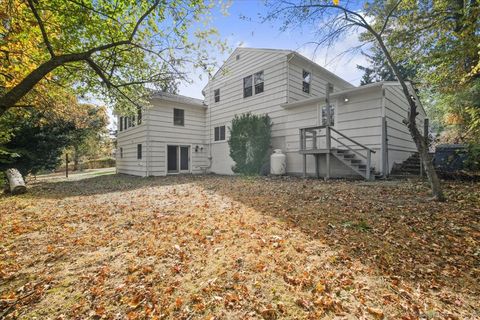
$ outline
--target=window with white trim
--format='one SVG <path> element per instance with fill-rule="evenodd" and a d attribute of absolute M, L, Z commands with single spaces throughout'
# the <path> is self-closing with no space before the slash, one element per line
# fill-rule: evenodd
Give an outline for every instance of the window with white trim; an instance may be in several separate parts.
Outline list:
<path fill-rule="evenodd" d="M 252 79 L 253 77 L 251 75 L 244 78 L 243 79 L 243 94 L 244 98 L 252 96 L 253 92 L 252 87 Z"/>
<path fill-rule="evenodd" d="M 184 111 L 185 110 L 181 109 L 174 108 L 174 118 L 173 122 L 175 126 L 184 126 L 185 123 L 184 114 L 185 116 Z"/>
<path fill-rule="evenodd" d="M 263 92 L 264 90 L 264 73 L 265 72 L 261 71 L 254 74 L 254 78 L 255 94 L 258 94 Z"/>
<path fill-rule="evenodd" d="M 303 77 L 302 88 L 303 92 L 304 92 L 309 94 L 310 92 L 311 77 L 311 73 L 305 70 L 303 70 Z"/>
<path fill-rule="evenodd" d="M 261 71 L 251 75 L 243 78 L 243 94 L 244 98 L 252 96 L 254 94 L 259 94 L 263 92 L 264 92 L 264 73 L 265 72 Z"/>
<path fill-rule="evenodd" d="M 330 123 L 328 123 L 328 117 L 327 110 L 327 106 L 323 106 L 321 110 L 322 125 L 328 125 L 333 126 L 335 122 L 335 108 L 334 106 L 330 106 Z"/>
<path fill-rule="evenodd" d="M 219 126 L 214 128 L 214 141 L 224 141 L 226 137 L 225 136 L 225 132 L 226 128 L 224 124 L 223 126 Z"/>
<path fill-rule="evenodd" d="M 141 107 L 137 107 L 137 123 L 139 126 L 142 122 L 142 109 Z"/>

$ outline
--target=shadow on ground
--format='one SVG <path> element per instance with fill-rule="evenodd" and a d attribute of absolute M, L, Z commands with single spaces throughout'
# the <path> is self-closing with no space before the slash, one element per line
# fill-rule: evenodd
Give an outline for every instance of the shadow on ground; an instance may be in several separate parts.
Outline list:
<path fill-rule="evenodd" d="M 265 214 L 281 220 L 293 228 L 298 228 L 311 237 L 322 241 L 343 254 L 342 259 L 349 260 L 356 259 L 374 268 L 378 274 L 393 282 L 404 281 L 413 287 L 420 286 L 424 290 L 440 290 L 443 286 L 474 296 L 480 294 L 479 278 L 480 274 L 479 251 L 480 235 L 478 219 L 480 212 L 480 189 L 478 183 L 446 183 L 445 187 L 449 202 L 435 203 L 428 201 L 428 188 L 423 182 L 415 181 L 380 182 L 368 183 L 355 181 L 335 181 L 327 182 L 294 178 L 261 178 L 210 176 L 176 176 L 143 178 L 124 175 L 106 175 L 74 181 L 42 182 L 34 185 L 27 197 L 50 198 L 58 199 L 69 197 L 101 194 L 192 183 L 212 192 L 219 193 Z"/>

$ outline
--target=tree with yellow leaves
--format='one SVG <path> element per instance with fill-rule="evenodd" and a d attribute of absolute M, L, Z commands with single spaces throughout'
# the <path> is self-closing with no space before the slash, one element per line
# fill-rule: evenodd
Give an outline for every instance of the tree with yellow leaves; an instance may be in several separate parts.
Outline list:
<path fill-rule="evenodd" d="M 37 105 L 46 96 L 54 99 L 57 85 L 69 88 L 79 95 L 96 94 L 122 111 L 146 103 L 145 97 L 151 89 L 168 85 L 186 77 L 183 67 L 190 64 L 207 68 L 211 60 L 207 53 L 206 47 L 222 43 L 210 40 L 216 31 L 211 29 L 198 30 L 193 34 L 189 33 L 189 26 L 209 14 L 210 5 L 201 0 L 136 1 L 122 0 L 113 2 L 109 0 L 24 0 L 5 0 L 0 3 L 0 53 L 2 57 L 0 68 L 0 115 L 13 108 Z"/>

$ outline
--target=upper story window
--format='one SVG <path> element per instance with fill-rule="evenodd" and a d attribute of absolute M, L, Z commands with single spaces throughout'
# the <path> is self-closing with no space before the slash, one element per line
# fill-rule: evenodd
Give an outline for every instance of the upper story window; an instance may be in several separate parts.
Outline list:
<path fill-rule="evenodd" d="M 214 141 L 222 141 L 226 139 L 225 134 L 225 132 L 226 128 L 224 124 L 223 126 L 219 126 L 214 128 Z"/>
<path fill-rule="evenodd" d="M 124 148 L 120 147 L 120 158 L 123 158 L 123 149 Z"/>
<path fill-rule="evenodd" d="M 243 92 L 244 98 L 252 96 L 252 76 L 248 76 L 243 79 Z"/>
<path fill-rule="evenodd" d="M 261 71 L 259 72 L 254 74 L 254 80 L 255 90 L 255 94 L 258 94 L 263 92 L 264 90 L 264 75 L 263 71 Z"/>
<path fill-rule="evenodd" d="M 137 123 L 139 126 L 142 122 L 142 109 L 141 107 L 137 107 Z"/>
<path fill-rule="evenodd" d="M 311 74 L 311 73 L 305 70 L 303 70 L 303 79 L 302 88 L 303 92 L 308 93 L 310 93 Z"/>
<path fill-rule="evenodd" d="M 215 102 L 219 102 L 220 100 L 220 89 L 215 89 L 214 92 L 214 100 Z"/>
<path fill-rule="evenodd" d="M 140 106 L 139 108 L 138 106 L 136 115 L 130 116 L 120 116 L 119 119 L 119 131 L 124 131 L 131 127 L 135 127 L 135 125 L 140 125 L 142 122 L 142 110 Z"/>
<path fill-rule="evenodd" d="M 137 159 L 142 159 L 142 144 L 137 144 Z"/>
<path fill-rule="evenodd" d="M 174 125 L 179 126 L 184 126 L 185 121 L 184 120 L 184 111 L 185 110 L 181 109 L 174 108 L 174 119 L 173 121 Z"/>
<path fill-rule="evenodd" d="M 265 72 L 261 71 L 251 75 L 244 78 L 243 79 L 243 92 L 244 98 L 249 97 L 253 95 L 253 86 L 254 88 L 255 94 L 258 94 L 264 92 L 264 73 Z"/>

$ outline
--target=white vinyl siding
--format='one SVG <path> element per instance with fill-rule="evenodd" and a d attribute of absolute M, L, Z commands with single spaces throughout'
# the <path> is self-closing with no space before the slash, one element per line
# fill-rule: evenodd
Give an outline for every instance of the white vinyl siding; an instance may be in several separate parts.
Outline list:
<path fill-rule="evenodd" d="M 229 126 L 233 117 L 237 114 L 249 112 L 256 114 L 269 114 L 274 124 L 272 131 L 274 146 L 277 142 L 282 145 L 282 140 L 274 139 L 283 135 L 283 130 L 285 123 L 285 112 L 279 105 L 286 102 L 286 54 L 282 52 L 242 49 L 236 49 L 242 58 L 237 61 L 235 53 L 224 65 L 222 71 L 218 72 L 205 89 L 206 96 L 205 100 L 209 106 L 207 110 L 207 125 L 212 145 L 212 172 L 224 174 L 232 174 L 231 168 L 232 162 L 229 156 L 228 143 L 229 133 L 226 129 L 225 141 L 215 141 L 214 127 Z M 244 99 L 244 78 L 252 76 L 252 95 Z M 221 105 L 214 104 L 214 88 L 222 87 L 222 94 Z M 263 85 L 263 91 L 255 94 L 255 85 L 256 83 L 259 91 Z M 258 73 L 263 70 L 263 79 Z M 258 79 L 255 84 L 255 73 Z"/>
<path fill-rule="evenodd" d="M 157 176 L 167 174 L 167 145 L 190 146 L 190 171 L 193 173 L 201 173 L 202 171 L 200 167 L 208 164 L 208 150 L 205 139 L 205 116 L 206 112 L 204 107 L 198 106 L 193 106 L 154 99 L 152 102 L 153 106 L 147 110 L 149 125 L 149 140 L 150 146 L 149 159 L 150 174 Z M 174 125 L 174 108 L 184 110 L 184 126 L 180 126 Z M 194 150 L 197 145 L 197 152 Z"/>
<path fill-rule="evenodd" d="M 289 94 L 296 94 L 297 100 L 316 95 L 323 96 L 328 82 L 334 83 L 334 90 L 337 90 L 354 87 L 336 77 L 331 75 L 321 67 L 312 63 L 306 64 L 299 58 L 290 59 L 289 52 L 276 50 L 270 50 L 239 48 L 232 55 L 205 88 L 205 101 L 209 106 L 207 112 L 207 125 L 213 133 L 213 128 L 225 124 L 229 126 L 234 115 L 249 112 L 256 114 L 268 114 L 273 121 L 272 134 L 272 147 L 285 149 L 287 145 L 286 139 L 288 135 L 287 128 L 287 111 L 279 105 L 286 103 Z M 233 163 L 229 156 L 228 145 L 228 129 L 225 142 L 214 141 L 214 135 L 210 137 L 212 143 L 212 172 L 226 174 L 232 174 L 231 167 Z M 251 97 L 244 98 L 243 86 L 245 77 L 251 76 L 263 70 L 264 90 L 261 94 L 255 94 L 255 88 Z M 311 70 L 310 87 L 310 95 L 302 92 L 303 70 Z M 222 101 L 221 106 L 214 103 L 214 89 L 222 87 Z M 298 128 L 296 128 L 295 139 L 298 147 Z M 240 60 L 235 59 L 237 54 L 241 55 Z"/>
<path fill-rule="evenodd" d="M 403 91 L 399 85 L 390 85 L 385 87 L 385 115 L 387 123 L 388 151 L 389 167 L 391 168 L 394 162 L 399 163 L 405 160 L 413 153 L 417 152 L 416 146 L 405 123 L 402 121 L 408 117 L 409 106 L 404 96 Z M 418 115 L 416 120 L 419 131 L 423 134 L 424 120 L 426 116 L 424 109 L 420 105 L 417 109 Z"/>

